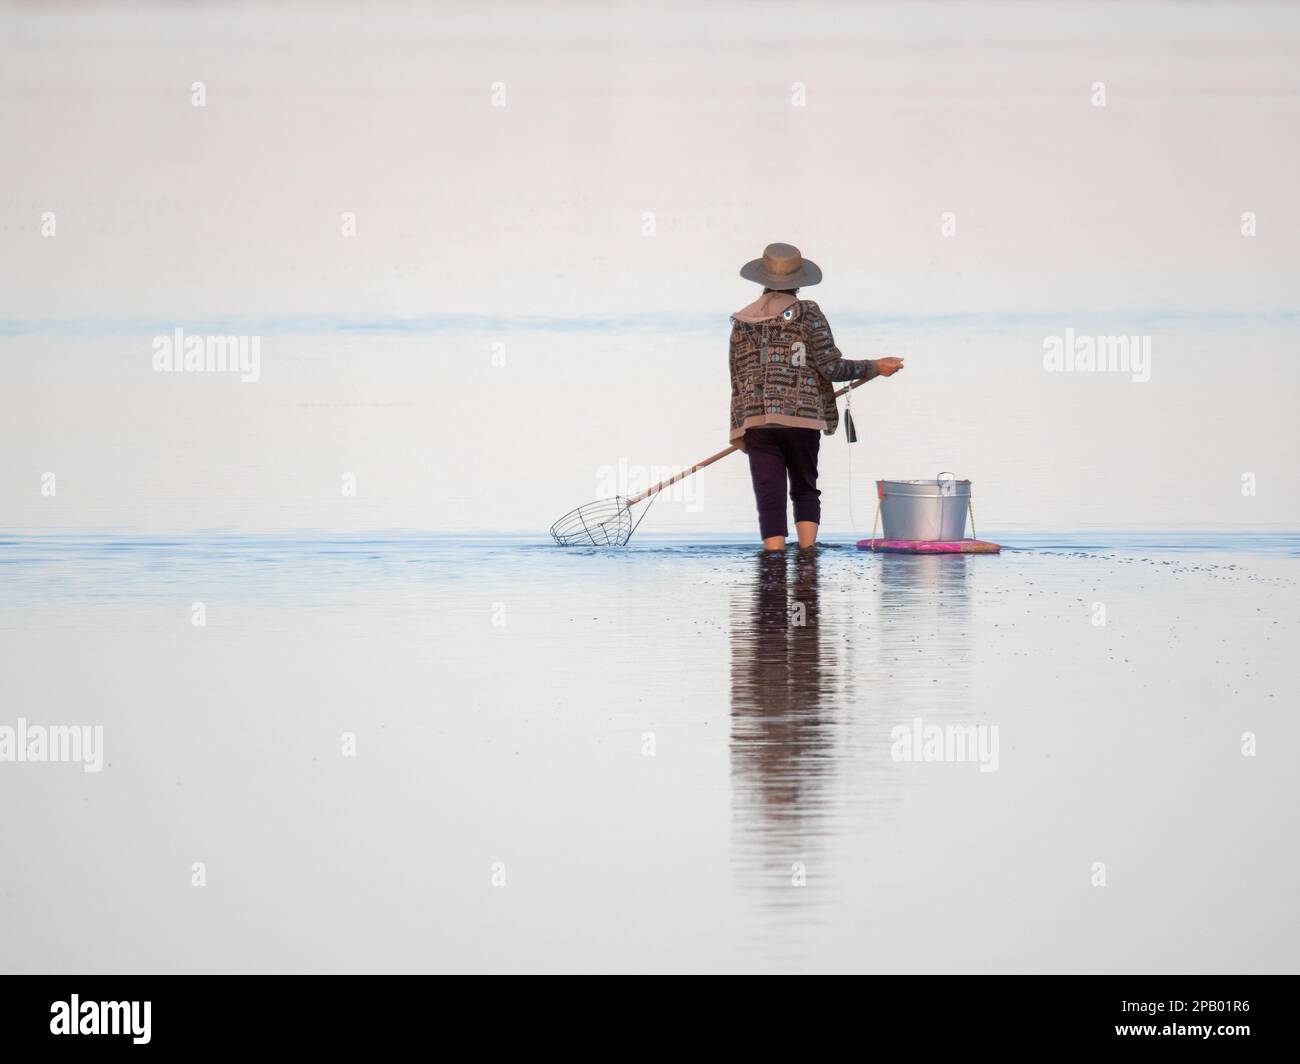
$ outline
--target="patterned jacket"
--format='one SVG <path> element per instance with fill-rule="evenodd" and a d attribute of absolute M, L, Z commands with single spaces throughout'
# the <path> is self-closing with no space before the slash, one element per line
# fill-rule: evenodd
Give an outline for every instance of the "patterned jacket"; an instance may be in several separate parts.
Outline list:
<path fill-rule="evenodd" d="M 828 435 L 835 433 L 839 420 L 832 382 L 874 378 L 877 368 L 872 360 L 845 360 L 835 345 L 828 321 L 815 302 L 771 292 L 731 318 L 730 361 L 731 390 L 730 435 L 732 442 L 742 441 L 746 429 L 767 424 L 819 429 Z"/>

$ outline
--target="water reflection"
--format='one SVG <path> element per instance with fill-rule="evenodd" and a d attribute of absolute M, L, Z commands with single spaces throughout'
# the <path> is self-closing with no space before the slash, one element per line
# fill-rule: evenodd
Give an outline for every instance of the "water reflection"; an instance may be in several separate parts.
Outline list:
<path fill-rule="evenodd" d="M 751 585 L 733 610 L 731 680 L 731 771 L 738 875 L 762 881 L 787 894 L 799 872 L 817 864 L 816 844 L 820 821 L 829 806 L 829 777 L 835 768 L 832 706 L 839 650 L 832 639 L 823 643 L 819 555 L 815 551 L 765 552 L 758 557 Z"/>
<path fill-rule="evenodd" d="M 980 970 L 1072 956 L 1134 970 L 1170 945 L 1159 928 L 1117 953 L 1082 926 L 1050 942 L 1060 898 L 1039 888 L 1055 856 L 1025 842 L 1057 838 L 1064 808 L 1071 838 L 1105 834 L 1147 793 L 1190 795 L 1198 817 L 1167 820 L 1180 853 L 1196 847 L 1187 824 L 1209 825 L 1216 846 L 1235 846 L 1231 828 L 1265 815 L 1253 845 L 1284 836 L 1295 790 L 1282 775 L 1245 790 L 1205 791 L 1197 772 L 1223 753 L 1212 726 L 1228 708 L 1295 702 L 1294 624 L 1262 599 L 1294 600 L 1294 537 L 1252 553 L 1168 554 L 1047 550 L 974 557 L 886 557 L 831 545 L 815 556 L 757 557 L 748 545 L 635 544 L 629 551 L 569 551 L 497 537 L 206 534 L 181 536 L 0 536 L 0 623 L 14 695 L 7 721 L 78 722 L 89 704 L 103 717 L 115 767 L 100 773 L 0 773 L 0 794 L 41 816 L 8 818 L 0 847 L 33 856 L 15 874 L 15 904 L 0 910 L 0 936 L 12 967 L 38 968 L 55 954 L 88 969 L 206 966 L 415 969 L 432 957 L 448 967 L 476 969 L 506 955 L 520 969 L 554 968 L 555 929 L 580 906 L 591 927 L 566 961 L 577 970 L 610 970 L 629 963 L 688 970 Z M 148 934 L 123 937 L 66 916 L 86 909 L 67 890 L 106 820 L 155 819 L 164 792 L 172 830 L 210 837 L 245 892 L 238 923 L 196 928 L 166 889 L 141 893 L 129 867 L 102 863 L 111 900 Z M 937 724 L 998 723 L 1002 768 L 895 763 L 889 729 L 918 717 Z M 1130 638 L 1156 649 L 1139 655 L 1076 647 L 1092 587 L 1144 604 Z M 1107 731 L 1140 715 L 1154 734 L 1206 733 L 1178 776 L 1152 775 L 1147 747 L 1108 743 Z M 501 898 L 473 870 L 521 854 L 532 881 L 520 919 L 502 920 Z M 1200 955 L 1224 967 L 1283 964 L 1286 943 L 1251 942 L 1210 936 Z M 471 870 L 446 888 L 460 923 L 395 918 L 425 904 L 447 856 Z M 642 759 L 638 740 L 647 726 L 699 743 L 691 758 Z M 395 902 L 381 912 L 335 873 L 340 862 L 373 870 Z M 1139 886 L 1119 916 L 1135 927 L 1170 894 L 1166 876 Z M 1074 792 L 1102 754 L 1119 786 L 1082 805 Z M 1179 924 L 1233 890 L 1226 874 L 1185 895 Z M 607 874 L 574 877 L 550 858 L 597 847 Z M 375 843 L 374 823 L 425 842 L 413 877 L 409 855 Z M 656 921 L 628 921 L 625 899 L 678 914 L 670 940 Z M 1186 624 L 1188 600 L 1214 611 L 1224 624 L 1199 640 Z M 295 848 L 261 814 L 268 795 L 293 815 Z M 331 737 L 358 724 L 366 728 L 360 759 L 341 759 Z M 275 756 L 226 757 L 232 725 Z M 1240 677 L 1232 692 L 1204 689 L 1206 659 Z M 177 712 L 203 690 L 221 692 L 222 713 Z M 1265 868 L 1277 882 L 1298 879 L 1290 850 Z M 307 907 L 296 890 L 304 865 L 323 888 Z M 191 628 L 190 604 L 207 599 L 209 627 Z M 489 624 L 493 602 L 509 600 L 509 628 Z M 64 846 L 49 845 L 47 824 L 72 825 Z M 84 668 L 62 669 L 70 640 L 80 646 Z M 976 899 L 980 920 L 965 920 L 953 897 Z M 266 876 L 267 853 L 283 855 L 284 876 Z M 275 943 L 253 932 L 269 923 L 286 929 Z M 713 875 L 720 841 L 731 874 Z M 794 864 L 807 868 L 806 888 L 793 887 Z M 172 862 L 165 846 L 138 859 Z M 341 916 L 355 933 L 330 937 Z M 1085 725 L 1100 713 L 1102 738 Z M 487 795 L 464 811 L 464 794 Z"/>
<path fill-rule="evenodd" d="M 883 554 L 878 556 L 879 590 L 879 662 L 899 685 L 916 689 L 917 684 L 943 687 L 945 695 L 953 692 L 957 683 L 964 683 L 969 675 L 972 622 L 970 604 L 974 565 L 989 559 L 964 555 L 899 555 Z M 900 695 L 898 709 L 923 709 Z"/>
<path fill-rule="evenodd" d="M 873 832 L 890 830 L 876 815 L 882 807 L 906 798 L 904 783 L 926 784 L 919 775 L 907 776 L 890 759 L 889 729 L 918 717 L 943 723 L 969 714 L 971 651 L 971 589 L 975 575 L 968 557 L 867 555 L 833 550 L 760 555 L 732 607 L 730 764 L 733 811 L 733 865 L 738 881 L 760 890 L 760 903 L 769 910 L 801 908 L 807 918 L 840 892 L 832 885 L 846 870 L 829 868 L 827 855 L 842 851 L 841 838 L 851 835 L 865 843 Z M 875 863 L 874 849 L 854 845 L 863 868 Z M 806 873 L 806 887 L 792 890 L 801 869 Z"/>

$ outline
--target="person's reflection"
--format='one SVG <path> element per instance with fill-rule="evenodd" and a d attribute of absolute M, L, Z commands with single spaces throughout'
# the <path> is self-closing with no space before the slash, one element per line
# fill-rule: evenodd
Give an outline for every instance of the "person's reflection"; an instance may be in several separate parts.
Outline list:
<path fill-rule="evenodd" d="M 750 593 L 732 612 L 732 700 L 731 765 L 737 852 L 743 874 L 786 886 L 814 856 L 807 851 L 818 817 L 825 809 L 826 777 L 832 765 L 832 730 L 823 710 L 824 687 L 832 670 L 823 657 L 817 551 L 798 551 L 788 562 L 785 552 L 765 552 L 758 557 L 756 578 Z"/>

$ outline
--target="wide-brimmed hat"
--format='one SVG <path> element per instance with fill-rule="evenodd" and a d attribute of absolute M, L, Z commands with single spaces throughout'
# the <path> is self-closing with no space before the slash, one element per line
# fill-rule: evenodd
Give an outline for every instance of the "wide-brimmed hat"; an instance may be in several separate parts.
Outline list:
<path fill-rule="evenodd" d="M 772 243 L 765 248 L 762 257 L 746 263 L 740 270 L 741 277 L 769 288 L 779 290 L 788 290 L 820 283 L 823 273 L 815 263 L 802 257 L 798 248 L 784 243 Z"/>

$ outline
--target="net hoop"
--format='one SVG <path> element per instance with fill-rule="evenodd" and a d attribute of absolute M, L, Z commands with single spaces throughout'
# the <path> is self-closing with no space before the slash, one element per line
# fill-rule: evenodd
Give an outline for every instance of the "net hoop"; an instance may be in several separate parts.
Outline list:
<path fill-rule="evenodd" d="M 589 503 L 574 509 L 557 520 L 550 528 L 550 533 L 558 546 L 625 546 L 636 528 L 625 497 L 618 496 Z"/>

